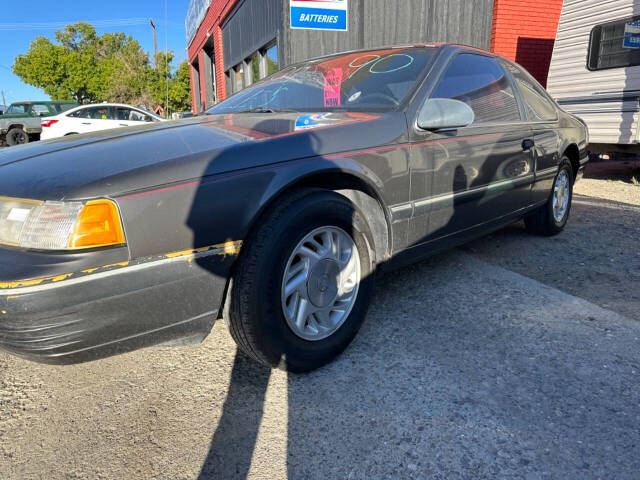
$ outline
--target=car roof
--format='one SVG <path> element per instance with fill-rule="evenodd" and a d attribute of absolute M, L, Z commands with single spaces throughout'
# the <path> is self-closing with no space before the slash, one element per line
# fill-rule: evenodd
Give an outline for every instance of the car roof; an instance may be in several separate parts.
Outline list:
<path fill-rule="evenodd" d="M 74 108 L 66 112 L 76 110 L 81 108 L 96 107 L 123 107 L 130 108 L 142 111 L 149 113 L 154 113 L 152 112 L 147 112 L 144 108 L 128 104 L 120 103 L 116 103 L 107 102 L 103 103 L 84 104 Z"/>
<path fill-rule="evenodd" d="M 118 103 L 103 103 L 85 104 L 77 106 L 62 113 L 61 115 L 67 115 L 72 112 L 86 108 L 104 107 L 102 108 L 111 107 L 121 107 L 134 109 L 143 112 L 143 113 L 152 115 L 158 118 L 163 118 L 158 115 L 152 112 L 150 112 L 144 108 L 128 104 Z"/>
<path fill-rule="evenodd" d="M 78 102 L 72 100 L 68 101 L 58 101 L 44 100 L 42 101 L 24 101 L 12 102 L 12 105 L 21 105 L 42 104 L 52 105 L 59 104 L 78 104 Z"/>
<path fill-rule="evenodd" d="M 362 49 L 358 49 L 335 53 L 312 58 L 306 61 L 312 61 L 349 54 L 364 52 L 369 52 L 379 50 L 411 48 L 435 48 L 440 50 L 443 49 L 462 50 L 473 51 L 487 55 L 498 57 L 500 56 L 486 50 L 468 45 L 451 43 L 433 42 L 427 43 L 396 44 Z"/>

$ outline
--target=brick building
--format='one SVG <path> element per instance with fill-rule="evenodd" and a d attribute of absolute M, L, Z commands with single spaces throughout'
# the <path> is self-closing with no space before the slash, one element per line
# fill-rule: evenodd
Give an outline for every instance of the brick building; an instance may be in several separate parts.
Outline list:
<path fill-rule="evenodd" d="M 545 84 L 563 0 L 438 0 L 425 2 L 421 0 L 348 0 L 348 31 L 323 31 L 290 29 L 290 0 L 192 0 L 186 20 L 188 55 L 191 69 L 193 111 L 199 112 L 281 67 L 312 57 L 341 51 L 387 45 L 426 42 L 447 42 L 467 44 L 489 49 L 514 60 L 526 67 L 541 83 Z M 347 0 L 324 0 L 330 3 Z"/>
<path fill-rule="evenodd" d="M 515 61 L 525 67 L 542 85 L 546 86 L 546 82 L 559 20 L 562 8 L 562 0 L 495 0 L 493 14 L 493 22 L 491 42 L 491 50 Z"/>

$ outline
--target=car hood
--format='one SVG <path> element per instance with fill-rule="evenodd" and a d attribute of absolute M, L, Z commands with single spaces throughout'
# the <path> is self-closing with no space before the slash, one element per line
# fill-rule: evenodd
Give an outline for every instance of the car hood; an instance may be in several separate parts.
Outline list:
<path fill-rule="evenodd" d="M 405 115 L 397 112 L 380 115 L 345 112 L 310 114 L 288 113 L 263 113 L 202 116 L 129 128 L 68 137 L 0 150 L 0 196 L 48 200 L 81 199 L 102 196 L 116 196 L 151 187 L 268 164 L 391 143 L 407 133 Z"/>

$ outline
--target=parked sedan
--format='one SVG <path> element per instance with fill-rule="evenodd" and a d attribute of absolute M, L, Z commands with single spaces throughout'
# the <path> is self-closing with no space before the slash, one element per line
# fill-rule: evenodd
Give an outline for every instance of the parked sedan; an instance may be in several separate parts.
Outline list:
<path fill-rule="evenodd" d="M 587 135 L 584 123 L 560 109 L 535 80 L 518 65 L 488 52 L 454 45 L 421 45 L 346 53 L 313 60 L 287 68 L 229 98 L 198 117 L 172 122 L 149 122 L 147 127 L 59 139 L 0 152 L 0 347 L 41 362 L 66 363 L 89 360 L 149 345 L 203 340 L 217 318 L 225 318 L 240 349 L 260 363 L 296 371 L 312 370 L 332 360 L 351 342 L 363 322 L 373 292 L 375 272 L 415 261 L 522 219 L 530 231 L 549 236 L 561 232 L 569 217 L 573 185 L 587 162 Z"/>
<path fill-rule="evenodd" d="M 139 108 L 124 104 L 116 104 L 102 103 L 104 104 L 85 105 L 72 109 L 53 117 L 49 117 L 42 120 L 42 128 L 41 139 L 45 140 L 64 136 L 139 125 L 144 123 L 161 122 L 165 119 Z"/>

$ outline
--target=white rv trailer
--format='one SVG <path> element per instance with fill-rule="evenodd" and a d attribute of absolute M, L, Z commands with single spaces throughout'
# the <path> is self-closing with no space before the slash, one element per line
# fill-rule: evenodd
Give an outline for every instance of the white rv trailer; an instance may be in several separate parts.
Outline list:
<path fill-rule="evenodd" d="M 640 0 L 564 0 L 548 76 L 547 89 L 563 109 L 583 119 L 588 125 L 591 153 L 621 156 L 628 154 L 640 156 L 640 21 Z"/>

